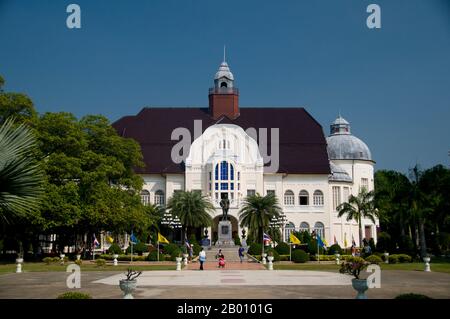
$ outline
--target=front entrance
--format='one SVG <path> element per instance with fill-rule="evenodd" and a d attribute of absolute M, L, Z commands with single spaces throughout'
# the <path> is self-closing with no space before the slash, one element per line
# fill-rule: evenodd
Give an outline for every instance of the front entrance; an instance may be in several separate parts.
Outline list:
<path fill-rule="evenodd" d="M 212 241 L 213 239 L 212 245 L 214 245 L 218 238 L 218 225 L 219 223 L 222 219 L 222 215 L 218 216 L 217 216 L 213 219 L 212 228 L 211 226 L 212 236 Z M 239 236 L 238 229 L 238 219 L 230 215 L 228 215 L 228 219 L 231 223 L 232 233 L 232 238 Z"/>

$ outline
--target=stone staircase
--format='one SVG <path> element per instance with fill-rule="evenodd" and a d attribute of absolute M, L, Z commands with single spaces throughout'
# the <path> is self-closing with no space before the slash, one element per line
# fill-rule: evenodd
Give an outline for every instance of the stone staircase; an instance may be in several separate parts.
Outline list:
<path fill-rule="evenodd" d="M 207 261 L 216 261 L 216 256 L 218 253 L 219 249 L 221 249 L 224 256 L 226 262 L 238 262 L 240 261 L 238 253 L 239 246 L 234 246 L 236 247 L 224 247 L 222 248 L 212 247 L 211 250 L 206 250 L 206 255 Z M 247 257 L 245 256 L 243 260 L 245 262 L 247 261 Z"/>

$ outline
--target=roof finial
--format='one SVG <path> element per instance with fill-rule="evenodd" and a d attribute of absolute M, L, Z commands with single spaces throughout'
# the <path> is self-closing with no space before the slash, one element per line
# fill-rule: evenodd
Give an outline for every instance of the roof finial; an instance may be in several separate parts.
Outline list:
<path fill-rule="evenodd" d="M 339 107 L 339 118 L 341 118 L 341 111 Z"/>
<path fill-rule="evenodd" d="M 224 49 L 223 54 L 223 62 L 226 62 L 226 47 L 224 44 L 224 48 L 223 51 Z"/>

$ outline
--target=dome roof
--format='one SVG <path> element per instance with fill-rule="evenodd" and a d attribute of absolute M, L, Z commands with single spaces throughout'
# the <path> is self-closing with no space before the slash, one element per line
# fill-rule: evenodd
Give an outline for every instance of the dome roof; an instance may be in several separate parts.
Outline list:
<path fill-rule="evenodd" d="M 352 135 L 348 134 L 335 134 L 337 135 L 332 135 L 327 138 L 327 148 L 330 161 L 331 160 L 355 159 L 366 160 L 372 160 L 371 152 L 368 147 L 363 141 L 356 137 Z"/>
<path fill-rule="evenodd" d="M 348 173 L 341 167 L 331 162 L 330 161 L 331 174 L 329 178 L 330 182 L 331 181 L 352 182 L 352 179 Z"/>
<path fill-rule="evenodd" d="M 371 153 L 367 145 L 361 140 L 350 133 L 350 123 L 340 116 L 330 125 L 330 135 L 327 139 L 327 148 L 330 161 L 331 160 L 345 160 L 349 159 L 352 160 L 368 160 L 372 161 Z"/>
<path fill-rule="evenodd" d="M 234 77 L 227 63 L 225 61 L 221 63 L 221 64 L 218 71 L 216 73 L 214 79 L 216 80 L 220 78 L 225 77 L 229 79 L 230 80 L 234 80 Z"/>

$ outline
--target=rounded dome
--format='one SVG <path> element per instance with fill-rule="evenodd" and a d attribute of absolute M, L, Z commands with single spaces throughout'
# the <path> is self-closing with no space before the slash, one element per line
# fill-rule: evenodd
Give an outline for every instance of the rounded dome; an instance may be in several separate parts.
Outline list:
<path fill-rule="evenodd" d="M 227 63 L 226 62 L 222 62 L 220 66 L 218 71 L 216 73 L 214 78 L 215 80 L 219 79 L 223 77 L 227 78 L 230 80 L 234 80 L 234 77 Z"/>
<path fill-rule="evenodd" d="M 337 181 L 348 182 L 352 182 L 352 179 L 348 173 L 341 167 L 331 162 L 330 161 L 331 174 L 329 178 L 330 181 Z"/>
<path fill-rule="evenodd" d="M 330 161 L 331 160 L 354 160 L 352 159 L 361 160 L 368 160 L 372 161 L 371 153 L 367 145 L 363 141 L 356 137 L 352 135 L 348 134 L 335 134 L 337 135 L 332 135 L 327 138 L 327 148 Z"/>

